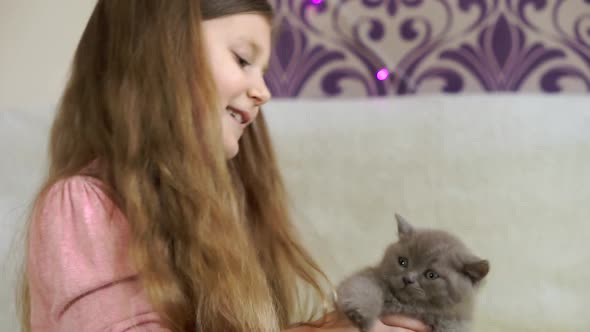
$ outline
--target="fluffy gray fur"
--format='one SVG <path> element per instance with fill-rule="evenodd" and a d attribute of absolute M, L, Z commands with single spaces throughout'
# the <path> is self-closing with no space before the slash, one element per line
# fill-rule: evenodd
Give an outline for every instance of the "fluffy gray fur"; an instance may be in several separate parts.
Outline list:
<path fill-rule="evenodd" d="M 401 314 L 416 318 L 431 326 L 434 332 L 466 332 L 471 330 L 470 325 L 474 308 L 474 298 L 483 278 L 489 273 L 489 262 L 472 254 L 458 238 L 444 231 L 425 229 L 416 229 L 400 216 L 396 215 L 398 229 L 399 241 L 390 245 L 387 249 L 380 263 L 376 266 L 364 269 L 344 280 L 337 288 L 337 308 L 364 332 L 369 331 L 380 316 L 391 314 Z"/>

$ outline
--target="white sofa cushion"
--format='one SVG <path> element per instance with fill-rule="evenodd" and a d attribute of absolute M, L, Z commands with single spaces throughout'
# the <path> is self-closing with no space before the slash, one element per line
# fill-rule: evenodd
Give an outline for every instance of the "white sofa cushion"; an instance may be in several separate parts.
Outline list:
<path fill-rule="evenodd" d="M 295 216 L 308 245 L 334 282 L 358 268 L 376 261 L 387 244 L 396 238 L 393 214 L 397 211 L 419 226 L 438 227 L 455 232 L 478 253 L 491 261 L 491 272 L 480 297 L 475 330 L 484 332 L 565 331 L 589 331 L 590 327 L 587 305 L 590 294 L 590 248 L 586 241 L 590 234 L 590 97 L 567 97 L 488 95 L 484 96 L 444 96 L 359 100 L 274 100 L 265 109 L 285 177 L 293 200 Z M 49 109 L 32 111 L 0 111 L 0 249 L 7 269 L 11 269 L 20 252 L 10 249 L 14 233 L 25 217 L 30 201 L 44 171 L 46 139 L 52 113 Z M 0 331 L 16 331 L 12 294 L 14 273 L 2 273 L 0 277 Z"/>

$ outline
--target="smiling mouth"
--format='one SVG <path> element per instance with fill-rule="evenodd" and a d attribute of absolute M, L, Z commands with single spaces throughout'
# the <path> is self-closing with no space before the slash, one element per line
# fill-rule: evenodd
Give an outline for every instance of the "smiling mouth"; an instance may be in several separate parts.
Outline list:
<path fill-rule="evenodd" d="M 226 109 L 231 117 L 235 119 L 239 124 L 245 124 L 249 122 L 250 121 L 250 117 L 248 113 L 238 109 L 228 106 Z"/>

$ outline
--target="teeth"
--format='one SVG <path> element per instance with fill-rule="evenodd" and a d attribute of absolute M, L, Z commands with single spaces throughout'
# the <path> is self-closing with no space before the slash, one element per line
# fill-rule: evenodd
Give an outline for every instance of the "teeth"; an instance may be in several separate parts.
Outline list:
<path fill-rule="evenodd" d="M 240 123 L 242 123 L 242 118 L 241 114 L 230 109 L 228 109 L 229 114 Z"/>

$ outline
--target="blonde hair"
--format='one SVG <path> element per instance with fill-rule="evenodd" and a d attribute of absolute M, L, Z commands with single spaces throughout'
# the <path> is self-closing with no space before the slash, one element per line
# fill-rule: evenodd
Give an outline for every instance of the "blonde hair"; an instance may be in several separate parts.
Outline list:
<path fill-rule="evenodd" d="M 240 155 L 228 162 L 224 156 L 218 112 L 212 97 L 215 93 L 203 48 L 200 20 L 248 11 L 271 15 L 265 0 L 211 0 L 202 2 L 191 0 L 98 0 L 76 50 L 69 79 L 53 124 L 49 146 L 50 166 L 48 176 L 36 199 L 38 206 L 47 190 L 59 180 L 78 174 L 92 161 L 100 161 L 100 172 L 92 174 L 104 183 L 108 193 L 127 218 L 133 235 L 130 254 L 151 302 L 166 326 L 174 331 L 273 331 L 284 328 L 291 322 L 307 318 L 300 316 L 305 310 L 300 286 L 311 291 L 317 303 L 327 303 L 321 280 L 327 279 L 300 243 L 290 218 L 286 194 L 262 113 L 245 132 L 240 144 Z M 20 309 L 23 331 L 30 331 L 30 301 L 25 270 L 21 278 Z M 234 11 L 223 12 L 226 7 Z M 35 210 L 30 221 L 34 222 Z"/>

